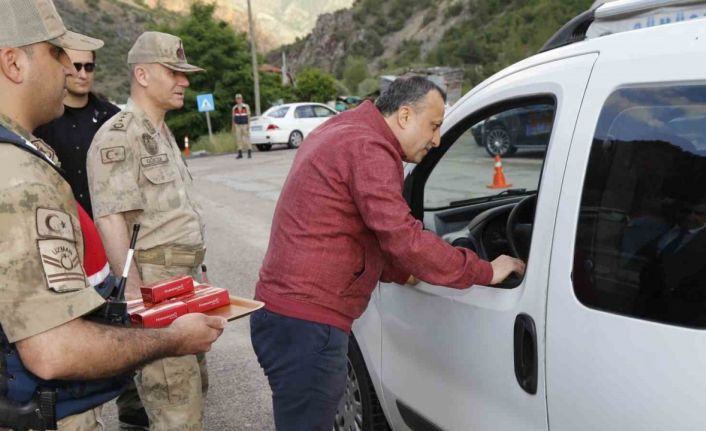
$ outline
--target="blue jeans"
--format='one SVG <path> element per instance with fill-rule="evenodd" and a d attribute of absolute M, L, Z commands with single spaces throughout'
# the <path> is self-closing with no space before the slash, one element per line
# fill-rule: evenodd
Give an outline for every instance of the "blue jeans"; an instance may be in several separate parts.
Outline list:
<path fill-rule="evenodd" d="M 252 314 L 250 318 L 252 343 L 259 362 L 268 378 L 272 393 L 275 424 L 278 431 L 331 431 L 338 404 L 344 393 L 346 384 L 347 366 L 348 334 L 340 329 L 324 324 L 292 318 L 261 309 Z"/>

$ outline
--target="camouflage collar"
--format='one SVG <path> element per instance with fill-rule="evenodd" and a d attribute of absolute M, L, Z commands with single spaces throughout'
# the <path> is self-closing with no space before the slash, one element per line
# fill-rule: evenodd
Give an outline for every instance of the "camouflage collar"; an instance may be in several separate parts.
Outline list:
<path fill-rule="evenodd" d="M 0 113 L 0 124 L 10 131 L 24 138 L 28 142 L 32 142 L 33 138 L 32 134 L 30 133 L 20 125 L 16 121 L 5 115 Z"/>
<path fill-rule="evenodd" d="M 35 137 L 15 121 L 5 115 L 0 114 L 0 125 L 10 132 L 20 137 L 24 141 L 23 144 L 31 149 L 40 153 L 52 164 L 57 167 L 61 166 L 54 150 L 40 139 Z"/>

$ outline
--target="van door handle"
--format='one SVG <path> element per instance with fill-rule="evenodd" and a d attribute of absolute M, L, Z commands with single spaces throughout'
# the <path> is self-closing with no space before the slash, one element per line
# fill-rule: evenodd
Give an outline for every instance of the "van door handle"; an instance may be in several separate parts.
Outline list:
<path fill-rule="evenodd" d="M 534 395 L 537 391 L 538 370 L 537 343 L 536 329 L 535 324 L 531 316 L 523 313 L 517 316 L 514 325 L 514 364 L 515 374 L 519 384 L 527 393 Z"/>

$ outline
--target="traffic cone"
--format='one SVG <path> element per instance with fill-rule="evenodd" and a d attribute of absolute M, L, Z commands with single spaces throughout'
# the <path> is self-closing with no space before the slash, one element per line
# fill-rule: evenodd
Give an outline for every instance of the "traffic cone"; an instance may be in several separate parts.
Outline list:
<path fill-rule="evenodd" d="M 495 172 L 492 183 L 486 187 L 493 189 L 508 188 L 513 185 L 507 183 L 503 172 L 502 163 L 500 156 L 496 154 L 495 159 Z"/>
<path fill-rule="evenodd" d="M 188 136 L 185 136 L 184 139 L 184 152 L 182 153 L 185 155 L 183 156 L 188 158 L 190 155 L 189 140 Z"/>

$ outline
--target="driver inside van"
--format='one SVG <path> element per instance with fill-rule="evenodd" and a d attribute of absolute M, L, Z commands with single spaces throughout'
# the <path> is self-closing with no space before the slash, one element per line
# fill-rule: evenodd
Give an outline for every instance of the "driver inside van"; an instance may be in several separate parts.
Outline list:
<path fill-rule="evenodd" d="M 680 209 L 678 222 L 652 244 L 653 263 L 645 267 L 641 276 L 641 288 L 651 299 L 650 315 L 655 315 L 658 306 L 666 319 L 680 321 L 687 319 L 684 324 L 700 324 L 706 321 L 706 312 L 691 309 L 695 307 L 702 310 L 706 302 L 706 234 L 706 196 L 698 201 L 686 204 Z"/>

